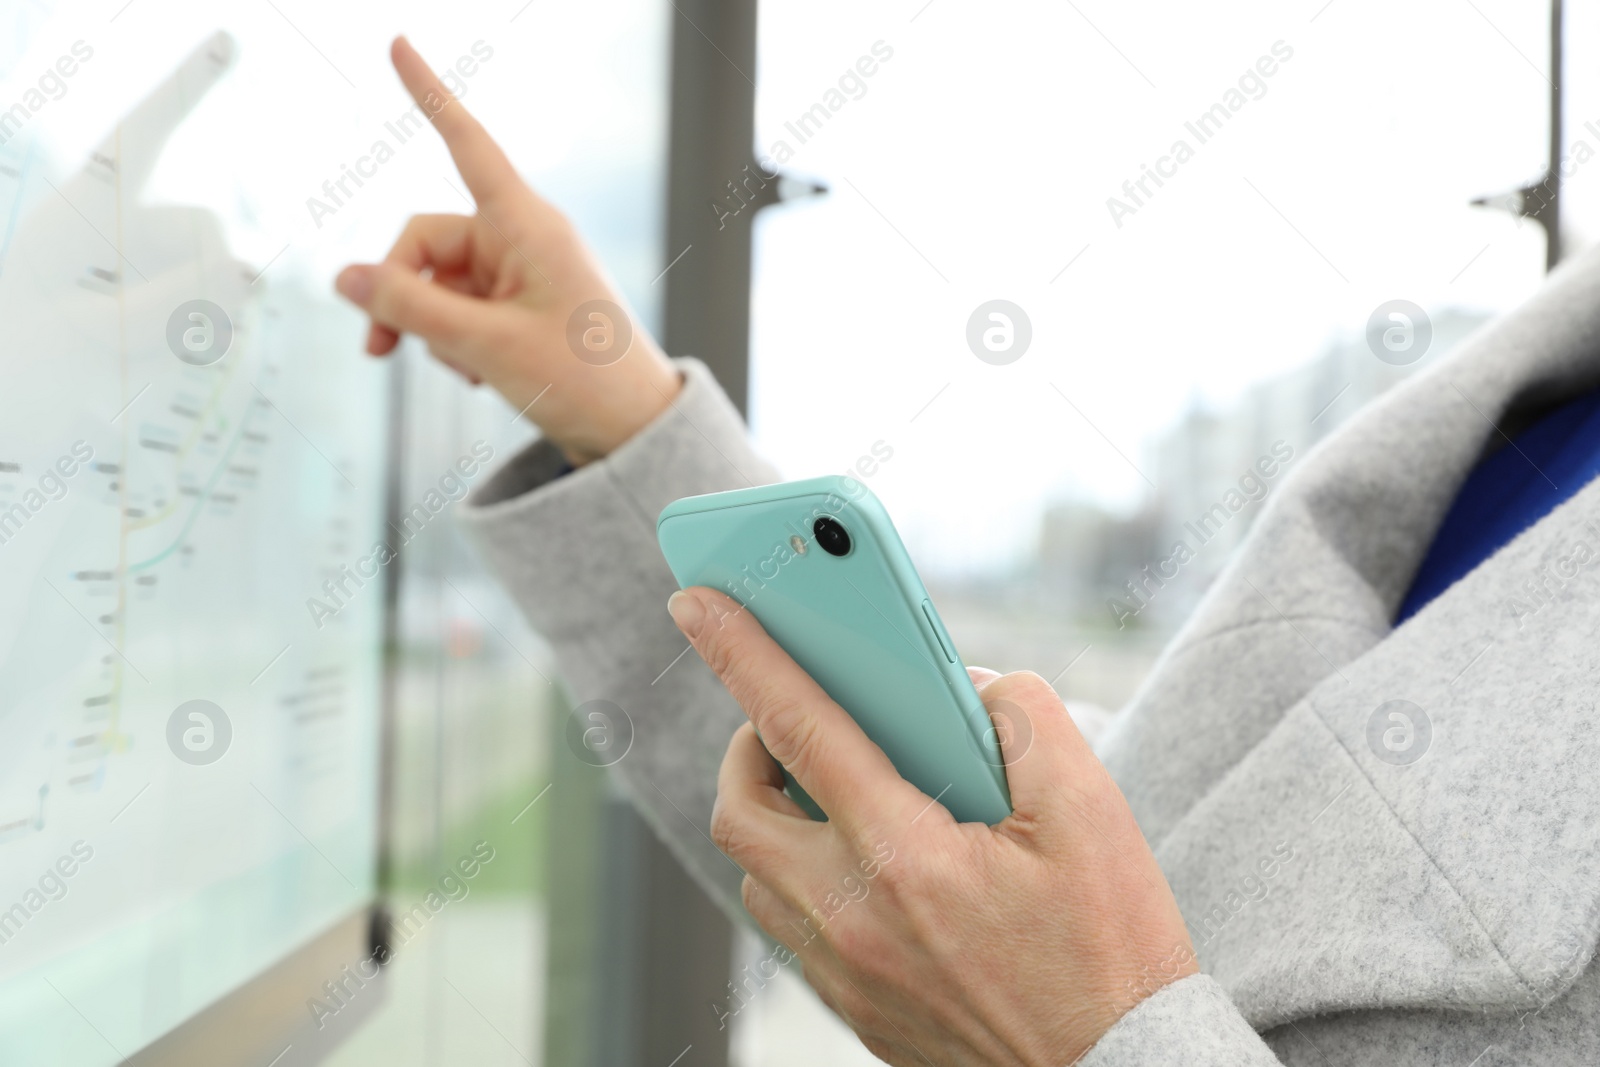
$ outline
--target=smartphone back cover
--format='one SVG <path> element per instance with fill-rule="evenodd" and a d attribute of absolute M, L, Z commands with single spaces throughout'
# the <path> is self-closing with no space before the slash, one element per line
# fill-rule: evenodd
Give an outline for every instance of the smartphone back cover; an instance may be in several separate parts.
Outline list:
<path fill-rule="evenodd" d="M 960 821 L 998 822 L 1011 812 L 1003 765 L 987 714 L 883 507 L 865 487 L 851 479 L 834 476 L 678 500 L 664 510 L 658 522 L 658 542 L 680 586 L 703 585 L 723 591 L 750 610 L 766 630 L 884 750 L 903 777 L 940 802 Z M 849 554 L 838 558 L 822 549 L 812 531 L 816 518 L 829 515 L 842 523 L 852 539 Z M 791 792 L 815 816 L 820 814 L 791 780 Z"/>

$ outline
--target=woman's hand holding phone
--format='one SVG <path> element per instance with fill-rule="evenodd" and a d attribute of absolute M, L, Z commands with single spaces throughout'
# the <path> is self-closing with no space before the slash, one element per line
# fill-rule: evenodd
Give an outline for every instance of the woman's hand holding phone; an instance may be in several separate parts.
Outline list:
<path fill-rule="evenodd" d="M 624 302 L 566 218 L 524 183 L 488 132 L 455 100 L 408 42 L 396 39 L 390 55 L 402 81 L 443 138 L 476 205 L 472 215 L 414 215 L 382 263 L 346 267 L 337 280 L 338 291 L 372 317 L 367 349 L 374 355 L 388 355 L 406 331 L 422 338 L 435 356 L 473 382 L 487 382 L 542 429 L 575 466 L 604 456 L 644 427 L 673 401 L 680 377 L 652 338 L 634 321 L 630 343 L 621 358 L 581 359 L 569 343 L 569 323 L 580 306 L 599 299 L 620 309 Z"/>
<path fill-rule="evenodd" d="M 1166 881 L 1120 792 L 1082 738 L 1053 689 L 1036 674 L 971 671 L 986 706 L 1026 717 L 1029 730 L 1000 730 L 1014 814 L 995 826 L 955 822 L 943 807 L 901 778 L 887 757 L 735 601 L 707 588 L 674 593 L 668 608 L 677 624 L 752 720 L 734 736 L 720 772 L 712 838 L 746 873 L 742 891 L 747 909 L 768 933 L 803 964 L 806 979 L 876 1055 L 892 1064 L 1052 1065 L 1074 1062 L 1145 995 L 1198 970 L 1188 932 Z M 779 760 L 830 817 L 815 823 L 787 796 Z M 1030 736 L 1025 753 L 1012 748 Z"/>

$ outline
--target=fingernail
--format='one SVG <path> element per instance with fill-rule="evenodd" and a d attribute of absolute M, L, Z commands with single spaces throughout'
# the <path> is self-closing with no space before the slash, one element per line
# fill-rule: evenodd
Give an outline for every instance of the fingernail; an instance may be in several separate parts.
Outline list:
<path fill-rule="evenodd" d="M 336 279 L 336 288 L 338 292 L 357 305 L 364 306 L 372 298 L 373 282 L 370 269 L 362 266 L 351 266 L 342 271 Z"/>
<path fill-rule="evenodd" d="M 673 593 L 669 599 L 667 607 L 669 613 L 680 630 L 691 639 L 697 636 L 703 624 L 705 616 L 705 608 L 697 598 L 681 590 Z"/>

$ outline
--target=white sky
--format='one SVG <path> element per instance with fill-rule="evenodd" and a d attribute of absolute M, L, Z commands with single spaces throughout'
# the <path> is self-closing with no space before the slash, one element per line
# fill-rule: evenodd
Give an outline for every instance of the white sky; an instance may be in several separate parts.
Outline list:
<path fill-rule="evenodd" d="M 1041 2 L 823 3 L 763 5 L 758 140 L 786 139 L 798 152 L 787 169 L 819 177 L 834 189 L 828 198 L 767 213 L 758 238 L 753 415 L 760 444 L 794 477 L 841 469 L 880 437 L 897 450 L 872 486 L 885 498 L 923 567 L 947 571 L 1000 564 L 1027 550 L 1044 500 L 1072 492 L 1118 508 L 1135 504 L 1144 482 L 1051 388 L 1052 382 L 1133 460 L 1194 396 L 1221 405 L 1248 384 L 1313 358 L 1336 332 L 1357 332 L 1378 303 L 1404 297 L 1425 307 L 1508 308 L 1523 299 L 1542 276 L 1543 240 L 1533 227 L 1466 204 L 1473 196 L 1522 184 L 1545 160 L 1547 19 L 1544 5 L 1495 0 L 1184 3 Z M 1019 362 L 998 368 L 977 361 L 964 345 L 965 320 L 978 303 L 999 296 L 1022 305 L 1033 321 L 1033 347 Z M 1184 129 L 1280 39 L 1295 51 L 1219 135 L 1201 146 Z M 895 56 L 803 147 L 782 126 L 818 100 L 880 38 Z M 1116 229 L 1104 203 L 1181 136 L 1197 150 L 1146 206 Z M 1577 182 L 1600 182 L 1599 160 Z"/>

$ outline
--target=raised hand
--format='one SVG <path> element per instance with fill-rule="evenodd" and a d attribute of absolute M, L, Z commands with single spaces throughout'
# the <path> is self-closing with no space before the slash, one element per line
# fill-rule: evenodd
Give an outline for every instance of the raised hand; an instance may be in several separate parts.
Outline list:
<path fill-rule="evenodd" d="M 423 339 L 435 356 L 471 381 L 488 383 L 536 424 L 576 465 L 604 456 L 643 427 L 670 403 L 680 385 L 678 375 L 659 347 L 625 309 L 624 302 L 567 219 L 519 178 L 507 157 L 479 122 L 452 96 L 405 38 L 393 43 L 391 58 L 407 89 L 444 140 L 478 209 L 471 215 L 414 215 L 382 263 L 347 267 L 338 277 L 337 290 L 371 315 L 368 352 L 385 356 L 407 331 Z"/>

